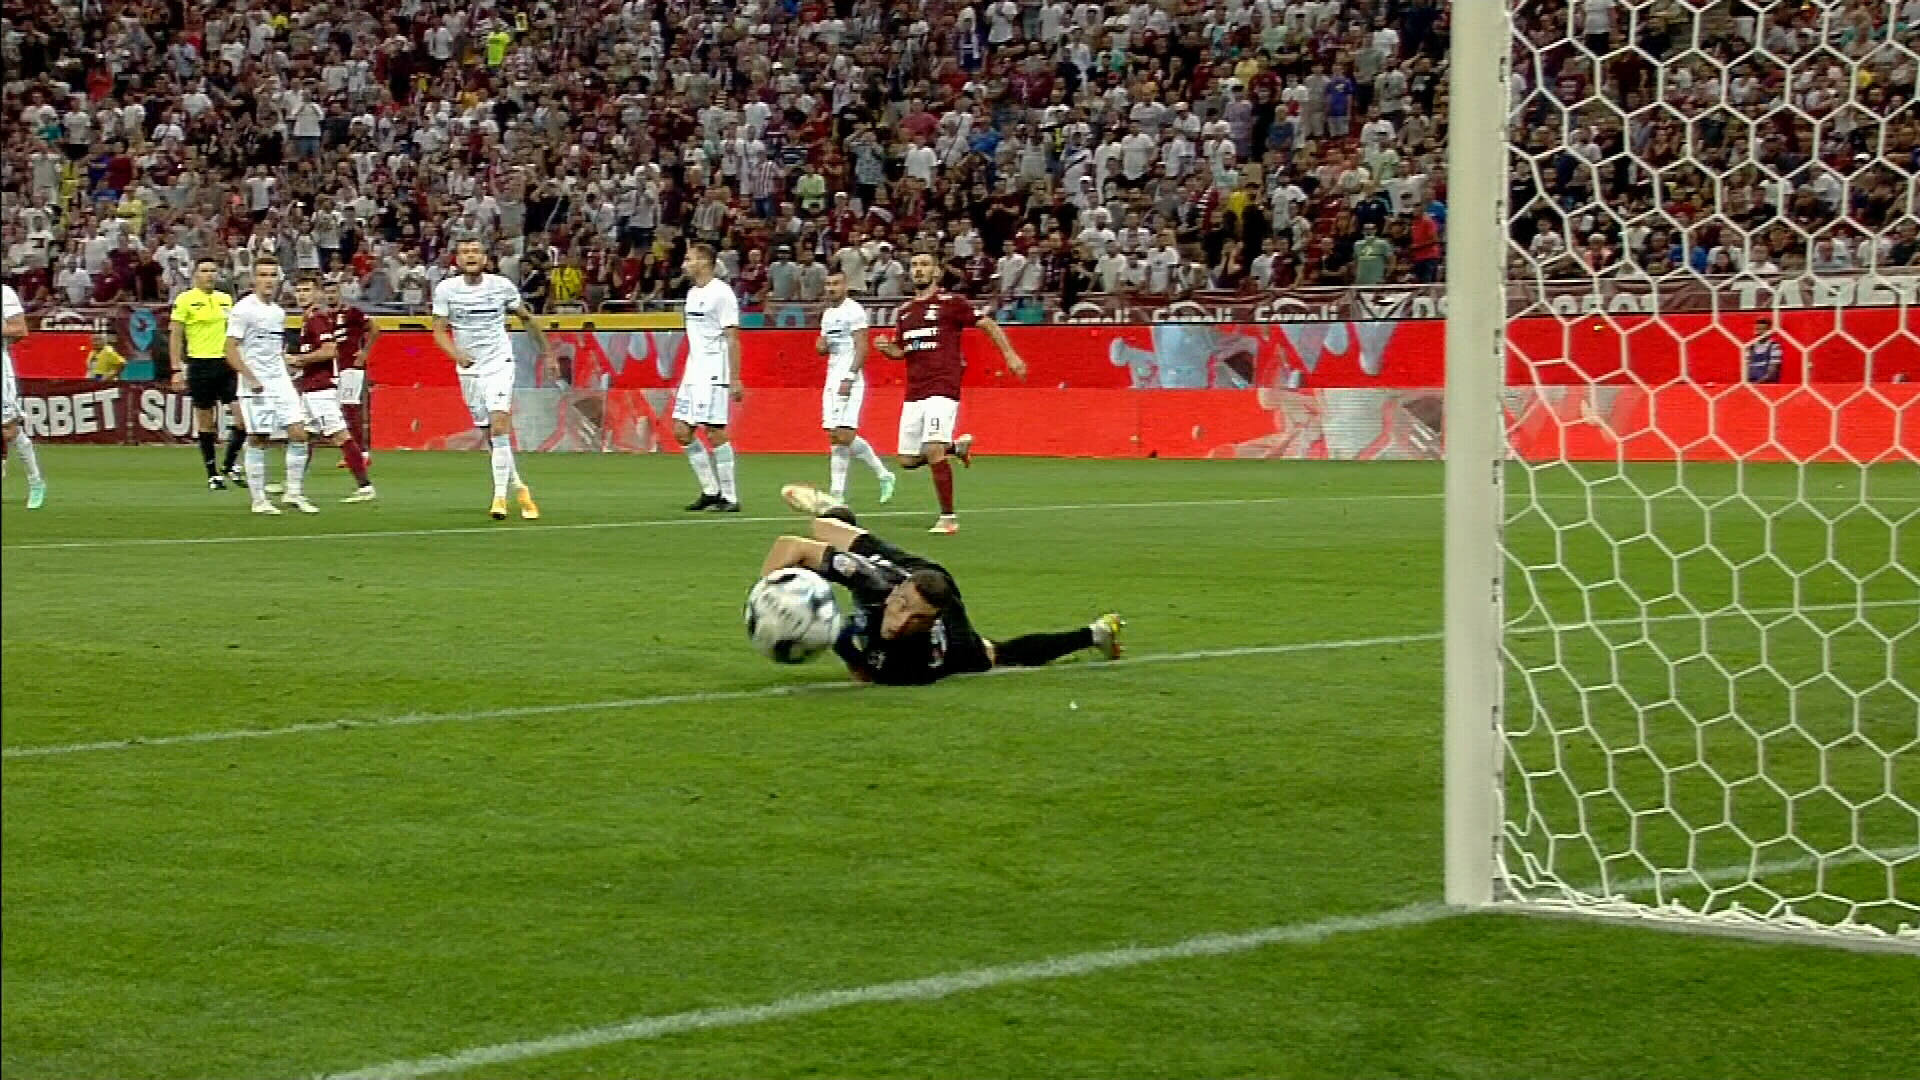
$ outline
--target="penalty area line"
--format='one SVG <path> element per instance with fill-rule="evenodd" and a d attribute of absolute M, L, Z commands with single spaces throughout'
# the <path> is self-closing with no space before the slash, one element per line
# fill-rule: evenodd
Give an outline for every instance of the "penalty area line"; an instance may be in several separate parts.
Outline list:
<path fill-rule="evenodd" d="M 320 1080 L 414 1080 L 495 1065 L 507 1065 L 555 1055 L 684 1034 L 767 1024 L 854 1006 L 930 1002 L 964 993 L 1049 980 L 1081 977 L 1159 963 L 1236 954 L 1282 945 L 1311 946 L 1339 936 L 1418 926 L 1462 915 L 1495 912 L 1502 909 L 1464 909 L 1436 903 L 1416 903 L 1371 913 L 1272 926 L 1245 932 L 1204 934 L 1162 946 L 1131 946 L 1062 955 L 1026 963 L 973 968 L 925 977 L 794 995 L 759 1004 L 715 1007 L 650 1016 L 538 1038 L 486 1045 L 441 1055 L 402 1060 L 324 1076 Z M 1854 851 L 1822 861 L 1808 856 L 1724 866 L 1688 874 L 1687 884 L 1712 886 L 1881 859 L 1896 861 L 1913 855 L 1915 848 L 1886 851 Z M 1643 893 L 1680 883 L 1648 877 L 1614 883 L 1609 891 L 1616 895 Z"/>
<path fill-rule="evenodd" d="M 0 759 L 19 760 L 75 756 L 95 752 L 257 740 L 306 734 L 518 719 L 576 713 L 768 699 L 834 692 L 878 692 L 878 688 L 855 682 L 825 680 L 730 691 L 708 691 L 489 709 L 308 722 L 272 728 L 236 729 L 65 744 L 5 747 Z M 999 678 L 1080 671 L 1120 673 L 1142 666 L 1209 660 L 1353 650 L 1438 642 L 1444 635 L 1438 631 L 1403 634 L 1140 654 L 1121 661 L 1004 668 L 956 679 Z M 1745 610 L 1719 609 L 1696 613 L 1602 619 L 1578 624 L 1532 625 L 1509 628 L 1510 635 L 1532 635 L 1739 617 L 1766 618 L 1813 612 L 1825 613 L 1916 606 L 1920 600 L 1891 600 Z"/>

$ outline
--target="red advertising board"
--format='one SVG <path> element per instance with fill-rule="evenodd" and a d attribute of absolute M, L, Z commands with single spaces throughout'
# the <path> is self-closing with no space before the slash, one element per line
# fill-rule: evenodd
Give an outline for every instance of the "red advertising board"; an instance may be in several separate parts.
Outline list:
<path fill-rule="evenodd" d="M 108 383 L 85 380 L 22 379 L 19 383 L 21 421 L 31 438 L 44 441 L 116 444 L 191 443 L 193 434 L 191 405 L 187 395 L 157 383 Z"/>
<path fill-rule="evenodd" d="M 1444 450 L 1442 391 L 1432 388 L 1344 387 L 1302 389 L 1137 391 L 1126 389 L 983 388 L 966 394 L 960 418 L 984 454 L 1119 458 L 1256 458 L 1334 460 L 1437 460 Z M 1530 460 L 1775 461 L 1920 462 L 1920 384 L 1819 384 L 1760 386 L 1524 387 L 1508 392 L 1509 427 L 1515 452 Z M 516 395 L 516 436 L 530 450 L 602 452 L 677 451 L 667 418 L 671 398 L 665 391 L 528 389 Z M 376 413 L 374 444 L 381 449 L 480 449 L 457 387 L 388 388 Z M 734 445 L 746 453 L 825 453 L 817 390 L 796 388 L 750 389 L 730 428 Z M 868 436 L 883 453 L 891 451 L 902 398 L 898 387 L 883 387 L 867 398 Z"/>

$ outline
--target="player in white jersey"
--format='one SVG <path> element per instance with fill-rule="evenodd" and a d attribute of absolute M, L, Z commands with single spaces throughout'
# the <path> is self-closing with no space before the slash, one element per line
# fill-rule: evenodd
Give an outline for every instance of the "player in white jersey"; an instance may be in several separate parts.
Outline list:
<path fill-rule="evenodd" d="M 728 435 L 731 405 L 745 396 L 740 370 L 739 307 L 732 288 L 715 277 L 715 251 L 706 243 L 690 245 L 683 266 L 692 283 L 684 305 L 688 356 L 672 409 L 673 436 L 684 447 L 703 494 L 685 508 L 689 511 L 739 512 L 740 508 L 735 477 L 735 454 Z"/>
<path fill-rule="evenodd" d="M 15 377 L 11 357 L 11 344 L 29 334 L 24 308 L 14 289 L 8 286 L 0 286 L 0 374 L 5 378 L 0 390 L 0 434 L 4 435 L 6 445 L 20 457 L 30 483 L 26 509 L 39 509 L 44 503 L 46 487 L 34 446 L 21 421 Z"/>
<path fill-rule="evenodd" d="M 285 504 L 310 515 L 320 511 L 304 497 L 304 477 L 309 452 L 305 410 L 286 363 L 285 310 L 276 302 L 282 285 L 280 265 L 264 258 L 253 267 L 253 292 L 234 304 L 227 317 L 226 361 L 239 379 L 238 404 L 248 440 L 242 460 L 253 514 L 279 514 L 266 492 L 267 450 L 270 441 L 285 438 Z"/>
<path fill-rule="evenodd" d="M 835 269 L 826 279 L 825 297 L 829 306 L 822 316 L 816 351 L 828 357 L 827 377 L 822 396 L 822 424 L 830 439 L 830 495 L 836 504 L 844 505 L 851 462 L 856 458 L 873 470 L 879 485 L 879 503 L 891 501 L 897 479 L 868 442 L 858 432 L 866 385 L 864 370 L 869 351 L 869 318 L 863 306 L 849 297 L 846 276 Z"/>
<path fill-rule="evenodd" d="M 554 365 L 552 347 L 513 283 L 501 275 L 486 273 L 488 255 L 480 240 L 469 238 L 457 242 L 455 254 L 459 275 L 444 279 L 434 288 L 432 333 L 436 342 L 457 364 L 464 399 L 476 427 L 488 437 L 493 478 L 493 496 L 489 513 L 494 520 L 506 519 L 508 487 L 515 491 L 522 518 L 532 521 L 540 516 L 529 487 L 519 477 L 512 444 L 512 405 L 516 363 L 506 325 L 508 315 L 518 316 L 532 338 L 543 365 Z"/>

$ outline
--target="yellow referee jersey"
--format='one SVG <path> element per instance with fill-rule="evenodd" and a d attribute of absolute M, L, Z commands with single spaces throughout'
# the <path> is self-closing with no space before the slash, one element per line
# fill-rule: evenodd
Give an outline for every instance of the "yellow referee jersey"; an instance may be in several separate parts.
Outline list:
<path fill-rule="evenodd" d="M 171 316 L 173 323 L 184 328 L 188 358 L 197 360 L 224 359 L 227 319 L 234 300 L 225 292 L 188 289 L 176 299 Z"/>

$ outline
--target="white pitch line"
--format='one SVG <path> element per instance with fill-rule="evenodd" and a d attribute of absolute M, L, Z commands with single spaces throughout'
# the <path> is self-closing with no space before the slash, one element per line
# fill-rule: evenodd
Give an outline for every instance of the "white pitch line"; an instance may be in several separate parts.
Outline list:
<path fill-rule="evenodd" d="M 865 684 L 825 680 L 733 691 L 712 691 L 443 713 L 413 713 L 396 716 L 311 722 L 264 729 L 237 729 L 55 745 L 6 747 L 0 754 L 6 760 L 62 757 L 92 752 L 255 740 L 303 734 L 524 718 L 572 713 L 776 698 L 835 691 L 874 690 Z M 1436 642 L 1443 638 L 1440 632 L 1422 633 L 1140 654 L 1120 662 L 1001 668 L 960 679 L 1010 677 L 1049 672 L 1088 671 L 1122 671 L 1144 665 L 1214 659 L 1335 651 Z M 1584 629 L 1659 624 L 1741 616 L 1764 617 L 1816 612 L 1836 612 L 1920 605 L 1920 600 L 1890 600 L 1739 611 L 1719 610 L 1697 613 L 1605 619 L 1576 624 L 1536 625 L 1510 628 L 1512 634 L 1566 633 Z"/>
<path fill-rule="evenodd" d="M 781 523 L 801 520 L 794 515 L 754 517 L 710 514 L 683 518 L 549 524 L 522 526 L 499 525 L 390 530 L 366 530 L 319 533 L 270 533 L 199 537 L 124 538 L 18 543 L 0 546 L 0 551 L 51 551 L 192 546 L 210 546 L 293 541 L 364 540 L 433 536 L 492 535 L 523 535 L 535 532 L 620 530 L 708 525 Z M 975 515 L 1106 510 L 1168 509 L 1312 503 L 1366 503 L 1440 500 L 1442 492 L 1298 496 L 1033 505 L 972 508 L 965 513 Z M 1560 501 L 1631 502 L 1675 498 L 1687 493 L 1691 502 L 1719 505 L 1734 501 L 1789 505 L 1797 502 L 1853 505 L 1920 504 L 1920 498 L 1871 496 L 1868 500 L 1846 497 L 1747 496 L 1736 495 L 1694 496 L 1689 493 L 1663 492 L 1651 496 L 1567 493 L 1546 493 L 1513 497 L 1520 506 L 1525 499 Z M 861 519 L 925 517 L 925 510 L 861 511 Z"/>
<path fill-rule="evenodd" d="M 8 544 L 1 551 L 87 550 L 109 548 L 219 545 L 310 540 L 373 539 L 431 536 L 488 535 L 529 535 L 545 532 L 667 528 L 719 524 L 801 523 L 807 519 L 793 513 L 777 516 L 691 515 L 680 518 L 510 526 L 506 525 L 317 533 L 264 533 L 233 536 L 109 539 Z M 1382 495 L 1308 495 L 1237 498 L 1007 506 L 967 509 L 967 515 L 981 515 L 1098 510 L 1176 509 L 1300 503 L 1315 503 L 1431 500 L 1439 498 L 1438 493 L 1401 493 Z M 929 516 L 924 510 L 861 511 L 860 519 Z"/>
<path fill-rule="evenodd" d="M 718 1007 L 647 1017 L 540 1038 L 482 1046 L 444 1055 L 398 1061 L 326 1076 L 321 1080 L 413 1080 L 491 1065 L 503 1065 L 623 1043 L 653 1040 L 677 1034 L 759 1025 L 860 1005 L 928 1002 L 963 993 L 1046 980 L 1076 977 L 1164 962 L 1241 953 L 1277 945 L 1313 945 L 1337 936 L 1421 925 L 1475 911 L 1431 903 L 1417 903 L 1365 915 L 1337 917 L 1237 933 L 1201 935 L 1163 946 L 1134 946 L 1065 955 L 1022 964 L 984 967 L 919 978 L 790 996 L 762 1004 Z M 1694 876 L 1692 883 L 1707 885 L 1806 871 L 1820 864 L 1814 857 L 1710 869 Z M 1829 868 L 1882 858 L 1897 860 L 1914 854 L 1914 848 L 1890 851 L 1852 852 L 1824 861 Z M 1650 878 L 1618 883 L 1615 894 L 1652 891 L 1659 883 Z"/>

